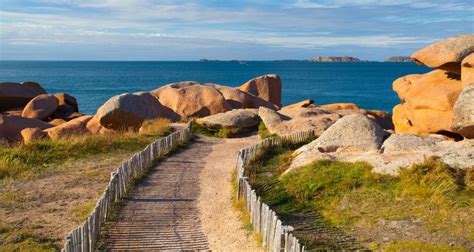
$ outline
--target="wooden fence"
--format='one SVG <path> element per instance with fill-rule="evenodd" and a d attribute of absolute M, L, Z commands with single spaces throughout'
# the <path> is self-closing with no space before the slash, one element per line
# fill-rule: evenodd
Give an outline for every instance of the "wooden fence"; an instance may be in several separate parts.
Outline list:
<path fill-rule="evenodd" d="M 116 171 L 111 174 L 111 178 L 108 185 L 92 212 L 84 223 L 80 227 L 73 230 L 68 234 L 62 251 L 67 252 L 91 252 L 95 250 L 100 231 L 101 225 L 104 223 L 112 208 L 113 204 L 121 200 L 126 194 L 130 188 L 130 185 L 137 179 L 141 178 L 156 159 L 162 156 L 170 151 L 178 145 L 187 142 L 191 136 L 191 122 L 183 128 L 161 139 L 150 144 L 142 151 L 137 153 L 118 167 Z"/>
<path fill-rule="evenodd" d="M 278 252 L 282 251 L 289 252 L 304 252 L 305 248 L 293 234 L 293 227 L 284 225 L 277 215 L 267 204 L 263 203 L 256 193 L 251 187 L 247 177 L 245 177 L 245 170 L 249 163 L 255 159 L 262 152 L 264 148 L 281 146 L 284 143 L 301 143 L 311 137 L 316 136 L 312 130 L 305 132 L 300 132 L 280 137 L 274 137 L 266 139 L 256 145 L 246 148 L 240 150 L 237 161 L 238 199 L 243 200 L 250 216 L 250 221 L 255 231 L 262 236 L 262 245 L 267 251 Z"/>

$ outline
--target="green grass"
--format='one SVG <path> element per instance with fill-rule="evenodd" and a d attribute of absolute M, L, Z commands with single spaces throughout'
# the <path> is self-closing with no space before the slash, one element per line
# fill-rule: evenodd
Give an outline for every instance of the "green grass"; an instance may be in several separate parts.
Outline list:
<path fill-rule="evenodd" d="M 31 229 L 21 229 L 17 230 L 15 227 L 5 226 L 0 226 L 0 240 L 3 240 L 3 244 L 0 244 L 0 252 L 21 251 L 44 252 L 55 251 L 60 250 L 55 246 L 53 241 L 45 238 L 42 238 L 35 234 L 35 231 Z"/>
<path fill-rule="evenodd" d="M 50 173 L 52 168 L 68 160 L 72 160 L 84 158 L 99 154 L 111 154 L 130 151 L 137 151 L 142 149 L 151 142 L 164 135 L 169 133 L 171 130 L 168 126 L 155 134 L 120 133 L 112 135 L 97 135 L 80 137 L 66 140 L 47 140 L 39 141 L 24 145 L 19 145 L 11 147 L 0 146 L 0 180 L 8 178 L 15 180 L 18 179 L 30 179 Z"/>
<path fill-rule="evenodd" d="M 384 251 L 389 252 L 409 252 L 413 251 L 442 252 L 458 252 L 456 251 L 462 252 L 466 252 L 470 250 L 458 247 L 453 247 L 448 245 L 436 244 L 427 244 L 422 242 L 416 241 L 408 241 L 406 242 L 397 242 L 389 243 L 384 249 Z"/>
<path fill-rule="evenodd" d="M 193 122 L 192 129 L 194 133 L 200 134 L 211 137 L 224 138 L 230 138 L 242 133 L 244 133 L 252 129 L 231 128 L 223 128 L 217 129 L 209 128 L 203 125 L 199 124 L 194 121 Z"/>
<path fill-rule="evenodd" d="M 336 228 L 350 234 L 355 228 L 369 229 L 380 220 L 394 221 L 401 220 L 417 220 L 425 231 L 443 237 L 451 237 L 455 240 L 470 241 L 474 238 L 474 230 L 465 228 L 474 225 L 474 178 L 473 171 L 466 172 L 448 167 L 436 159 L 431 159 L 421 164 L 402 170 L 399 177 L 375 174 L 371 172 L 372 167 L 366 163 L 360 162 L 353 163 L 329 161 L 319 161 L 306 166 L 281 177 L 282 173 L 287 169 L 291 161 L 291 153 L 294 148 L 281 147 L 267 149 L 258 160 L 251 165 L 247 171 L 252 184 L 264 201 L 277 211 L 283 218 L 297 214 L 312 214 L 324 217 L 326 229 Z M 319 242 L 310 239 L 305 241 L 308 248 L 321 248 Z M 445 245 L 436 245 L 426 242 L 418 246 L 428 248 Z M 386 245 L 388 249 L 395 246 L 411 246 L 401 242 L 396 244 Z"/>
<path fill-rule="evenodd" d="M 87 203 L 79 205 L 72 209 L 72 216 L 78 220 L 81 221 L 85 221 L 94 208 L 95 207 L 95 203 L 94 202 L 91 202 Z"/>

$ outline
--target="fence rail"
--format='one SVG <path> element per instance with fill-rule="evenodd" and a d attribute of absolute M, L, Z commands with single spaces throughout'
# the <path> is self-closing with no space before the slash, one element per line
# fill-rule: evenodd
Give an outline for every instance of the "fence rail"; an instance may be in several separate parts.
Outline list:
<path fill-rule="evenodd" d="M 137 179 L 143 176 L 152 164 L 154 160 L 167 153 L 179 144 L 187 142 L 191 136 L 191 121 L 186 127 L 150 144 L 143 150 L 137 153 L 128 160 L 121 164 L 116 171 L 111 174 L 111 178 L 108 185 L 92 212 L 84 223 L 80 227 L 73 230 L 68 234 L 62 251 L 67 252 L 91 252 L 95 250 L 100 231 L 101 226 L 105 221 L 111 210 L 113 205 L 124 197 L 129 189 L 131 184 Z"/>
<path fill-rule="evenodd" d="M 263 203 L 256 193 L 251 187 L 247 177 L 245 177 L 245 170 L 249 163 L 255 159 L 262 152 L 264 148 L 281 146 L 284 143 L 291 143 L 295 144 L 304 142 L 307 139 L 315 136 L 314 131 L 307 131 L 305 132 L 300 132 L 280 137 L 274 137 L 266 139 L 257 144 L 247 148 L 241 149 L 238 156 L 237 165 L 237 173 L 238 187 L 237 198 L 244 201 L 246 207 L 249 212 L 250 217 L 250 221 L 255 231 L 262 236 L 262 246 L 267 250 L 273 252 L 278 252 L 282 251 L 289 252 L 304 252 L 305 248 L 293 234 L 293 227 L 284 225 L 277 215 L 267 204 Z"/>

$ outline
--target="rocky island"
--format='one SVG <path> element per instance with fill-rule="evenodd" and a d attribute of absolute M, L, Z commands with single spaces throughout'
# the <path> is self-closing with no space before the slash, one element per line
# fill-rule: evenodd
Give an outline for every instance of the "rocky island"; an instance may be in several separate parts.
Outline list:
<path fill-rule="evenodd" d="M 412 57 L 405 56 L 393 56 L 388 58 L 384 61 L 387 62 L 411 62 L 414 61 L 410 58 Z"/>
<path fill-rule="evenodd" d="M 314 57 L 309 59 L 310 62 L 367 62 L 366 60 L 362 60 L 358 58 L 354 57 L 342 56 L 344 57 L 323 57 L 317 56 L 319 57 Z"/>

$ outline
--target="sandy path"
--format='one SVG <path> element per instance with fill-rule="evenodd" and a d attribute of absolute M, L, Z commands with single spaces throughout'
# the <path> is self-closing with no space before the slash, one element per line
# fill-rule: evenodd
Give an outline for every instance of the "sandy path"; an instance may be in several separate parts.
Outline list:
<path fill-rule="evenodd" d="M 207 235 L 210 249 L 214 251 L 263 251 L 252 236 L 242 228 L 243 224 L 239 218 L 239 214 L 232 206 L 231 198 L 232 196 L 232 182 L 231 184 L 232 173 L 236 166 L 237 155 L 239 150 L 244 147 L 257 143 L 260 140 L 255 136 L 250 137 L 234 139 L 213 140 L 219 142 L 212 146 L 211 153 L 204 159 L 205 165 L 201 172 L 200 179 L 200 192 L 198 207 L 201 214 L 202 228 L 203 232 Z"/>

